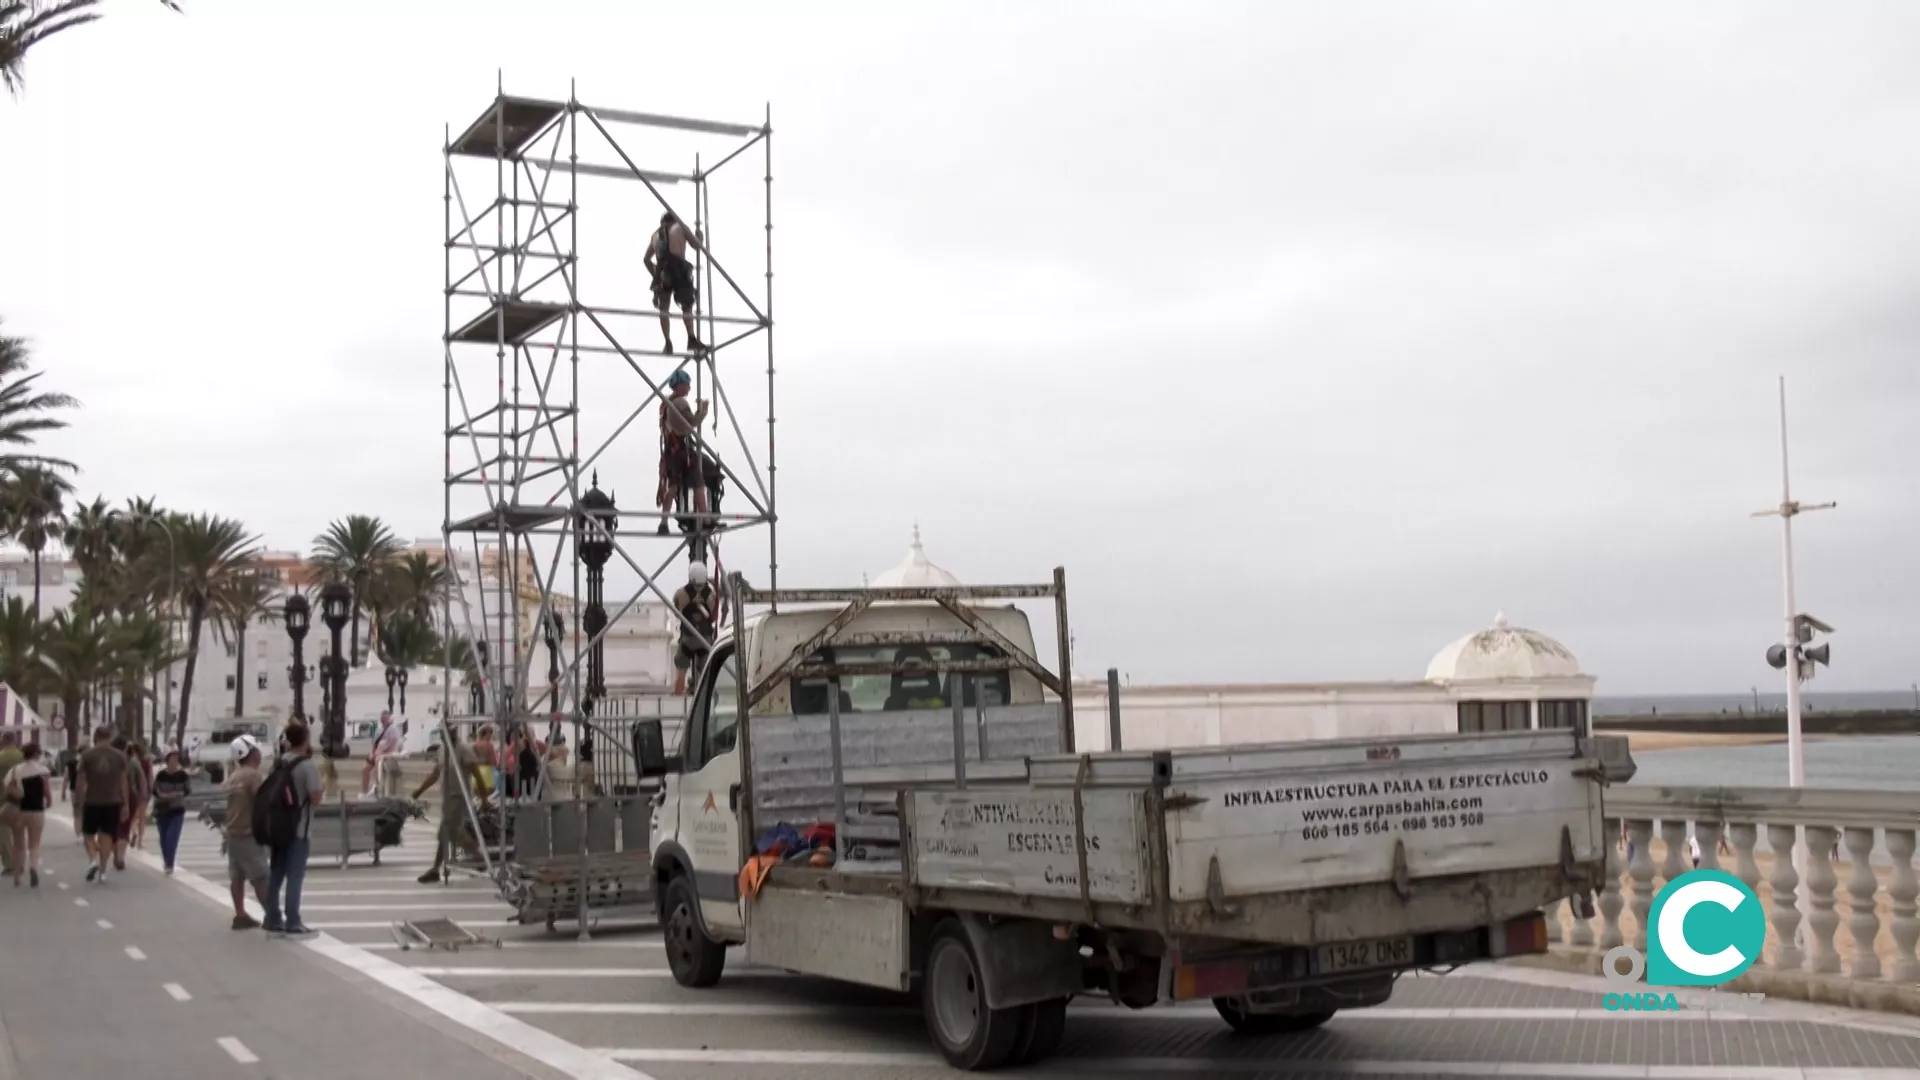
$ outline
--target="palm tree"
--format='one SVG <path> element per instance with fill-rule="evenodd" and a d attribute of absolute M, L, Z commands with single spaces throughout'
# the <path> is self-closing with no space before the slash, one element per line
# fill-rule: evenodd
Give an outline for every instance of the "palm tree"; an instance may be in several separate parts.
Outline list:
<path fill-rule="evenodd" d="M 178 552 L 175 567 L 177 593 L 187 619 L 186 657 L 175 727 L 175 741 L 183 745 L 203 626 L 211 613 L 217 616 L 224 599 L 243 579 L 256 576 L 257 539 L 238 521 L 206 514 L 174 516 L 169 525 Z"/>
<path fill-rule="evenodd" d="M 0 679 L 21 693 L 34 693 L 44 681 L 44 672 L 39 661 L 45 636 L 45 624 L 37 618 L 21 597 L 8 596 L 0 607 Z"/>
<path fill-rule="evenodd" d="M 428 551 L 411 550 L 405 552 L 393 563 L 379 589 L 379 609 L 386 614 L 405 614 L 429 626 L 436 624 L 439 605 L 452 591 L 455 577 L 444 561 Z"/>
<path fill-rule="evenodd" d="M 75 606 L 59 612 L 47 623 L 43 662 L 49 677 L 50 688 L 56 691 L 62 704 L 69 746 L 80 747 L 82 709 L 97 686 L 113 673 L 113 651 L 109 636 L 110 625 L 85 606 Z"/>
<path fill-rule="evenodd" d="M 23 65 L 27 54 L 32 48 L 58 33 L 100 19 L 99 0 L 62 0 L 50 3 L 43 0 L 0 0 L 0 82 L 16 97 L 22 88 Z M 181 10 L 175 0 L 161 0 L 163 5 L 176 12 Z"/>
<path fill-rule="evenodd" d="M 327 531 L 314 538 L 312 561 L 327 581 L 346 583 L 353 593 L 350 658 L 356 667 L 360 661 L 360 623 L 364 610 L 377 599 L 376 589 L 404 549 L 404 545 L 384 522 L 370 515 L 351 515 L 328 525 Z"/>
<path fill-rule="evenodd" d="M 150 735 L 158 741 L 161 736 L 157 724 L 151 728 L 144 722 L 145 704 L 152 695 L 147 682 L 157 673 L 184 659 L 184 654 L 173 640 L 167 623 L 150 613 L 138 612 L 114 620 L 110 636 L 114 678 L 121 700 L 121 721 L 124 729 Z"/>
<path fill-rule="evenodd" d="M 49 542 L 62 533 L 66 520 L 64 497 L 74 489 L 67 480 L 50 469 L 36 465 L 28 465 L 19 470 L 0 492 L 0 527 L 32 554 L 34 567 L 33 609 L 37 619 L 41 612 L 42 574 L 42 556 Z"/>
<path fill-rule="evenodd" d="M 234 705 L 236 719 L 244 716 L 245 672 L 246 658 L 245 645 L 247 628 L 259 617 L 279 609 L 272 583 L 264 574 L 254 573 L 237 579 L 216 601 L 215 617 L 223 637 L 229 637 L 235 648 L 236 659 Z"/>
<path fill-rule="evenodd" d="M 9 337 L 0 331 L 0 477 L 16 477 L 24 467 L 33 466 L 68 472 L 75 470 L 71 462 L 25 452 L 41 434 L 66 428 L 67 421 L 54 415 L 56 411 L 79 406 L 78 401 L 69 395 L 39 390 L 36 385 L 41 373 L 30 372 L 30 351 L 26 339 Z M 4 67 L 4 44 L 0 44 L 0 67 Z M 0 9 L 20 6 L 0 0 Z M 4 24 L 4 13 L 0 10 L 0 24 Z"/>
<path fill-rule="evenodd" d="M 116 542 L 120 527 L 119 514 L 102 495 L 88 504 L 76 506 L 71 516 L 67 518 L 62 541 L 85 579 L 96 577 L 112 564 L 118 554 Z"/>

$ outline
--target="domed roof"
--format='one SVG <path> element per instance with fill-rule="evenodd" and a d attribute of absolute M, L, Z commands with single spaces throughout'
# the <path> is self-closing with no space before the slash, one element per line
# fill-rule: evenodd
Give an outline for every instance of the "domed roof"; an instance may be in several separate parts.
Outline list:
<path fill-rule="evenodd" d="M 876 588 L 905 588 L 954 587 L 963 584 L 954 575 L 929 561 L 922 545 L 919 528 L 917 522 L 913 528 L 911 545 L 905 560 L 895 567 L 876 576 L 869 584 Z"/>
<path fill-rule="evenodd" d="M 1492 628 L 1465 636 L 1442 649 L 1430 662 L 1425 677 L 1428 681 L 1451 682 L 1486 680 L 1530 680 L 1583 677 L 1577 657 L 1561 643 L 1539 632 L 1509 625 L 1504 614 L 1496 615 Z"/>

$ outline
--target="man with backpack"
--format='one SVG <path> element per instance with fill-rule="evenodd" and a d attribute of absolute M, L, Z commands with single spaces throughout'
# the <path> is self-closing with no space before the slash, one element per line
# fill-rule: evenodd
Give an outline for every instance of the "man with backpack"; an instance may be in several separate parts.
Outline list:
<path fill-rule="evenodd" d="M 317 935 L 300 920 L 300 898 L 307 866 L 312 810 L 323 789 L 320 773 L 312 757 L 308 725 L 295 720 L 287 725 L 282 736 L 286 751 L 279 757 L 255 794 L 252 823 L 254 840 L 268 849 L 269 863 L 265 929 L 270 935 L 307 939 Z"/>
<path fill-rule="evenodd" d="M 697 679 L 710 652 L 715 636 L 715 596 L 706 565 L 700 561 L 689 564 L 689 583 L 674 594 L 672 602 L 680 621 L 680 630 L 674 658 L 675 674 L 675 696 L 685 696 L 688 692 L 689 672 Z"/>

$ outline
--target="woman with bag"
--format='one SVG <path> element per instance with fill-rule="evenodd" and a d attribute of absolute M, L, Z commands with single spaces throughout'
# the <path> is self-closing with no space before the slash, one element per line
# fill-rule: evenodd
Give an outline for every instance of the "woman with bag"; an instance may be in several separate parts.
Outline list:
<path fill-rule="evenodd" d="M 13 824 L 14 886 L 20 886 L 24 868 L 34 889 L 39 885 L 40 851 L 44 827 L 44 817 L 52 795 L 52 774 L 45 762 L 42 748 L 35 742 L 24 747 L 22 761 L 8 772 L 3 782 L 6 799 L 19 807 Z"/>

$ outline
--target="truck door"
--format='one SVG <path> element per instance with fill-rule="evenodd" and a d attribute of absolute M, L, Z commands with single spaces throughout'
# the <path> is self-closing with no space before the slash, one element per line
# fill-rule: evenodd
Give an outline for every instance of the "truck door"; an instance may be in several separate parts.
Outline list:
<path fill-rule="evenodd" d="M 694 864 L 695 883 L 706 927 L 717 937 L 739 940 L 744 934 L 744 919 L 739 904 L 737 880 L 746 855 L 738 824 L 741 778 L 736 744 L 738 728 L 738 695 L 731 647 L 723 646 L 712 655 L 690 712 L 683 752 L 679 801 L 679 834 Z"/>

